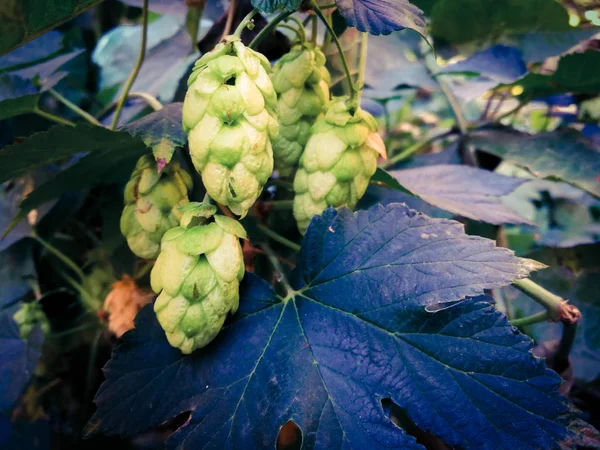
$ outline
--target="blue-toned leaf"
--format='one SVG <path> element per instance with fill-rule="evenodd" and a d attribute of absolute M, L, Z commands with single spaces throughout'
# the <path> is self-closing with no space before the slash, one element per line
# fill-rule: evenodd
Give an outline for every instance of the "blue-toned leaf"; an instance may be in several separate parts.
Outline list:
<path fill-rule="evenodd" d="M 61 66 L 80 54 L 84 50 L 77 50 L 72 52 L 55 58 L 36 65 L 5 73 L 0 75 L 0 120 L 34 111 L 37 106 L 41 93 L 53 88 L 57 83 L 68 74 L 57 70 Z"/>
<path fill-rule="evenodd" d="M 455 64 L 448 65 L 441 70 L 441 73 L 470 73 L 484 75 L 499 82 L 506 83 L 511 83 L 525 74 L 527 70 L 520 50 L 503 45 L 495 45 Z"/>
<path fill-rule="evenodd" d="M 9 53 L 4 55 L 0 59 L 0 69 L 5 70 L 15 66 L 31 63 L 41 59 L 45 58 L 62 49 L 62 35 L 59 31 L 53 30 L 26 44 L 21 46 Z"/>
<path fill-rule="evenodd" d="M 214 448 L 264 449 L 274 447 L 280 427 L 291 419 L 301 430 L 304 449 L 423 449 L 412 436 L 391 422 L 381 403 L 386 397 L 397 403 L 420 428 L 434 433 L 450 445 L 465 448 L 553 448 L 568 436 L 564 423 L 569 410 L 565 401 L 556 391 L 561 379 L 531 354 L 531 340 L 514 329 L 485 297 L 463 299 L 468 295 L 528 274 L 533 265 L 484 239 L 466 236 L 458 223 L 419 215 L 400 204 L 358 212 L 327 210 L 322 217 L 313 219 L 304 241 L 294 278 L 296 291 L 283 301 L 265 282 L 247 273 L 241 288 L 241 310 L 210 345 L 187 356 L 169 345 L 151 307 L 145 308 L 105 369 L 106 380 L 95 397 L 98 408 L 86 432 L 131 435 L 158 425 L 188 410 L 192 417 L 167 440 L 166 447 L 179 449 Z M 423 307 L 442 301 L 452 303 L 431 313 Z"/>
<path fill-rule="evenodd" d="M 15 180 L 9 185 L 4 186 L 0 185 L 0 233 L 8 228 L 12 220 L 17 214 L 21 201 L 34 189 L 49 179 L 56 172 L 49 170 L 39 170 L 30 176 L 26 176 Z M 3 238 L 0 237 L 0 252 L 1 252 L 21 239 L 31 235 L 33 231 L 33 225 L 39 221 L 51 208 L 55 202 L 50 202 L 38 208 L 35 216 L 31 216 L 29 221 L 24 221 L 17 225 L 7 237 Z"/>
<path fill-rule="evenodd" d="M 33 259 L 33 254 L 31 242 L 23 240 L 0 252 L 0 309 L 13 313 L 18 309 L 18 300 L 31 291 L 31 282 L 37 280 L 37 275 Z"/>
<path fill-rule="evenodd" d="M 35 327 L 26 340 L 21 339 L 18 327 L 10 314 L 3 312 L 0 317 L 0 412 L 5 412 L 11 408 L 29 381 L 37 365 L 43 340 L 43 333 L 40 327 Z"/>
<path fill-rule="evenodd" d="M 252 0 L 251 2 L 253 6 L 263 13 L 272 13 L 279 10 L 284 11 L 295 11 L 299 9 L 302 0 Z"/>
<path fill-rule="evenodd" d="M 140 137 L 148 147 L 152 148 L 154 156 L 160 167 L 166 165 L 171 159 L 176 148 L 185 145 L 187 138 L 182 126 L 182 103 L 172 103 L 160 110 L 128 124 L 123 128 L 134 136 Z"/>
<path fill-rule="evenodd" d="M 582 29 L 560 32 L 543 32 L 527 33 L 514 36 L 515 45 L 522 50 L 523 58 L 526 63 L 540 62 L 550 57 L 556 56 L 564 53 L 583 41 L 587 40 L 599 33 L 598 28 L 592 28 L 588 29 Z"/>
<path fill-rule="evenodd" d="M 173 16 L 184 19 L 188 11 L 188 7 L 186 3 L 179 0 L 149 0 L 149 10 L 164 15 Z M 203 18 L 214 20 L 218 18 L 223 12 L 228 3 L 221 1 L 207 1 L 204 7 L 203 14 Z M 122 3 L 135 7 L 142 8 L 143 4 L 143 0 L 122 0 Z"/>
<path fill-rule="evenodd" d="M 503 204 L 499 198 L 511 193 L 527 180 L 504 176 L 481 169 L 458 165 L 436 165 L 427 167 L 393 171 L 389 173 L 404 187 L 430 204 L 460 216 L 497 225 L 510 223 L 515 224 L 531 223 L 531 222 Z"/>
<path fill-rule="evenodd" d="M 387 34 L 406 28 L 412 29 L 424 36 L 426 35 L 425 22 L 422 11 L 407 0 L 336 0 L 335 2 L 341 15 L 345 18 L 348 24 L 363 32 L 367 32 L 374 35 Z"/>
<path fill-rule="evenodd" d="M 592 142 L 576 131 L 570 130 L 564 130 L 534 135 L 530 135 L 510 130 L 489 129 L 471 132 L 469 140 L 479 150 L 493 154 L 511 163 L 524 167 L 537 177 L 544 178 L 560 179 L 583 189 L 600 198 L 600 149 Z"/>

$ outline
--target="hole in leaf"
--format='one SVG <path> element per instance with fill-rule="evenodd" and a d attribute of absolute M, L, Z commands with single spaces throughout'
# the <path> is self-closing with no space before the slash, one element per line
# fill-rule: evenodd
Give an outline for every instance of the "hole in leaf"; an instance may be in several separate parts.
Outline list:
<path fill-rule="evenodd" d="M 419 444 L 430 450 L 450 450 L 451 448 L 443 442 L 440 438 L 429 432 L 422 430 L 414 423 L 403 409 L 388 398 L 381 399 L 381 401 L 384 411 L 393 423 L 404 430 L 406 434 L 413 436 Z"/>
<path fill-rule="evenodd" d="M 227 85 L 234 86 L 235 84 L 236 78 L 237 77 L 233 76 L 232 77 L 226 80 L 225 83 Z"/>
<path fill-rule="evenodd" d="M 163 432 L 169 435 L 173 433 L 179 429 L 187 424 L 190 420 L 192 415 L 192 411 L 184 411 L 173 418 L 173 419 L 163 423 L 156 429 L 159 433 Z"/>
<path fill-rule="evenodd" d="M 278 435 L 276 448 L 279 450 L 300 450 L 302 446 L 302 433 L 299 427 L 291 420 L 290 420 L 282 426 Z"/>

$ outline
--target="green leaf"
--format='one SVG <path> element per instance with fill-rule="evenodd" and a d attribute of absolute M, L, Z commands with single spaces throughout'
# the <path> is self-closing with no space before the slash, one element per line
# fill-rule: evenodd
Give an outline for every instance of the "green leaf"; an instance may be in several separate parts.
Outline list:
<path fill-rule="evenodd" d="M 597 74 L 600 73 L 600 52 L 596 50 L 589 50 L 583 53 L 578 53 L 570 54 L 561 58 L 556 72 L 550 75 L 546 75 L 531 73 L 513 83 L 507 86 L 521 86 L 524 92 L 519 96 L 528 100 L 543 97 L 564 93 L 596 93 L 600 92 L 600 79 Z"/>
<path fill-rule="evenodd" d="M 0 150 L 0 182 L 24 175 L 35 168 L 63 160 L 77 154 L 89 152 L 100 154 L 94 158 L 103 162 L 100 157 L 113 158 L 118 158 L 118 155 L 140 152 L 146 148 L 141 139 L 132 136 L 128 133 L 108 130 L 104 128 L 87 124 L 83 124 L 75 127 L 55 126 L 46 131 L 34 134 L 23 142 L 8 146 Z"/>
<path fill-rule="evenodd" d="M 531 32 L 567 31 L 572 28 L 568 24 L 569 19 L 567 11 L 556 0 L 530 0 L 525 2 L 521 0 L 440 0 L 432 7 L 431 20 L 431 33 L 433 37 L 454 44 L 465 44 L 470 42 L 495 41 L 503 35 Z"/>
<path fill-rule="evenodd" d="M 87 9 L 100 3 L 103 0 L 8 0 L 0 3 L 0 55 L 4 54 L 83 12 Z"/>
<path fill-rule="evenodd" d="M 140 137 L 146 145 L 152 149 L 156 161 L 160 170 L 169 163 L 176 148 L 185 145 L 187 138 L 182 126 L 182 103 L 173 103 L 166 106 L 159 111 L 150 114 L 125 126 L 124 129 L 134 136 Z"/>
<path fill-rule="evenodd" d="M 531 136 L 527 134 L 514 131 L 492 129 L 472 132 L 468 141 L 482 151 L 493 154 L 509 162 L 525 168 L 537 177 L 562 180 L 579 187 L 600 198 L 600 151 L 594 143 L 586 138 L 580 133 L 573 130 L 563 130 Z"/>

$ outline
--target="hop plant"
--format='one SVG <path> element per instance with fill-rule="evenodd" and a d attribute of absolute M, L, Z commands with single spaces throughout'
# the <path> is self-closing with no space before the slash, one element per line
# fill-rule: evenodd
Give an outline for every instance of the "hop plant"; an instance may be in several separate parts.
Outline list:
<path fill-rule="evenodd" d="M 12 316 L 19 328 L 20 334 L 23 339 L 27 339 L 27 338 L 36 325 L 40 325 L 44 334 L 47 334 L 50 330 L 50 325 L 46 316 L 39 302 L 36 301 L 32 302 L 21 304 L 20 309 Z"/>
<path fill-rule="evenodd" d="M 325 111 L 329 98 L 329 85 L 331 78 L 329 73 L 325 66 L 326 59 L 322 51 L 313 44 L 307 43 L 302 43 L 294 46 L 289 53 L 280 58 L 274 66 L 271 78 L 278 97 L 278 117 L 280 125 L 280 135 L 273 140 L 273 150 L 275 167 L 283 177 L 293 176 L 298 164 L 299 159 L 310 136 L 310 130 L 319 115 Z"/>
<path fill-rule="evenodd" d="M 301 157 L 299 167 L 294 180 L 294 188 L 295 194 L 293 210 L 300 231 L 304 233 L 311 219 L 315 214 L 319 214 L 329 206 L 335 207 L 346 206 L 353 208 L 365 192 L 371 177 L 376 172 L 378 153 L 385 157 L 385 145 L 377 132 L 378 128 L 377 123 L 370 114 L 356 106 L 354 101 L 346 97 L 339 97 L 332 100 L 325 116 L 316 122 L 311 129 L 311 136 Z"/>
<path fill-rule="evenodd" d="M 170 229 L 177 226 L 182 215 L 178 208 L 188 203 L 188 192 L 192 187 L 192 180 L 190 175 L 183 169 L 177 161 L 172 161 L 159 173 L 152 155 L 147 155 L 140 158 L 125 189 L 125 207 L 121 217 L 120 226 L 122 234 L 126 237 L 129 247 L 137 256 L 147 259 L 153 259 L 159 255 L 161 238 Z"/>
<path fill-rule="evenodd" d="M 230 36 L 197 61 L 188 82 L 188 88 L 183 108 L 183 127 L 189 135 L 190 154 L 195 167 L 201 173 L 203 182 L 210 196 L 218 202 L 229 207 L 234 213 L 243 217 L 259 196 L 273 169 L 273 156 L 271 140 L 277 136 L 279 127 L 275 116 L 276 94 L 268 74 L 270 70 L 269 61 L 262 55 L 244 46 L 238 37 Z"/>
<path fill-rule="evenodd" d="M 238 238 L 246 238 L 245 230 L 239 222 L 224 216 L 213 216 L 210 223 L 205 222 L 200 225 L 194 225 L 195 221 L 185 212 L 180 226 L 169 230 L 163 238 L 161 252 L 151 273 L 151 287 L 159 295 L 153 307 L 171 345 L 180 349 L 183 353 L 188 354 L 194 350 L 205 346 L 215 338 L 221 329 L 228 314 L 237 312 L 239 302 L 239 283 L 243 277 L 245 269 L 241 245 Z M 196 214 L 192 209 L 190 215 Z M 209 215 L 214 214 L 214 209 Z"/>

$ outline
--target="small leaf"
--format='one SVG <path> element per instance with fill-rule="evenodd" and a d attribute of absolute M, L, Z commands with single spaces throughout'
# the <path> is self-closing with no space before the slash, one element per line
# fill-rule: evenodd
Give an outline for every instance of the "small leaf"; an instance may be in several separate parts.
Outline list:
<path fill-rule="evenodd" d="M 0 150 L 0 182 L 21 176 L 36 168 L 60 161 L 80 153 L 91 152 L 97 152 L 106 157 L 113 157 L 120 154 L 126 155 L 132 152 L 137 154 L 145 147 L 140 139 L 132 136 L 128 133 L 108 130 L 104 128 L 87 124 L 82 124 L 75 127 L 61 126 L 54 126 L 46 131 L 33 134 L 22 142 L 8 146 Z M 111 164 L 110 158 L 106 163 Z"/>
<path fill-rule="evenodd" d="M 8 412 L 12 407 L 29 381 L 37 365 L 43 340 L 43 333 L 40 327 L 35 327 L 26 340 L 21 339 L 18 326 L 9 313 L 3 311 L 0 315 L 0 347 L 2 351 L 0 355 L 0 412 Z"/>
<path fill-rule="evenodd" d="M 422 449 L 412 436 L 391 422 L 381 403 L 387 397 L 400 406 L 419 428 L 436 434 L 448 445 L 467 449 L 496 448 L 552 448 L 567 437 L 568 405 L 556 391 L 561 379 L 530 353 L 531 339 L 517 332 L 485 297 L 462 299 L 467 295 L 527 274 L 534 264 L 514 257 L 508 250 L 496 248 L 492 241 L 465 235 L 457 222 L 429 219 L 399 204 L 358 212 L 329 210 L 313 220 L 306 235 L 294 277 L 296 291 L 283 301 L 262 279 L 247 273 L 241 287 L 240 310 L 210 345 L 187 356 L 169 345 L 151 307 L 144 308 L 105 368 L 106 380 L 96 396 L 97 410 L 87 427 L 87 434 L 100 433 L 134 435 L 169 420 L 184 411 L 191 411 L 191 419 L 168 438 L 166 448 L 274 448 L 280 427 L 291 420 L 301 429 L 303 448 Z M 428 312 L 423 305 L 451 301 L 453 306 Z"/>
<path fill-rule="evenodd" d="M 169 163 L 176 148 L 185 145 L 187 138 L 182 126 L 182 103 L 173 103 L 166 106 L 162 109 L 126 125 L 123 129 L 127 131 L 134 136 L 140 137 L 147 146 L 151 148 L 160 170 Z"/>
<path fill-rule="evenodd" d="M 406 28 L 413 29 L 423 36 L 426 36 L 425 23 L 422 11 L 407 0 L 336 0 L 340 14 L 345 18 L 349 25 L 354 27 L 363 32 L 367 32 L 374 35 L 387 34 Z"/>
<path fill-rule="evenodd" d="M 430 204 L 463 217 L 496 225 L 505 224 L 530 224 L 532 223 L 499 201 L 501 196 L 508 195 L 527 180 L 509 177 L 473 167 L 454 165 L 435 165 L 427 167 L 393 171 L 389 174 L 396 179 L 400 184 Z"/>
<path fill-rule="evenodd" d="M 279 10 L 286 11 L 295 11 L 299 9 L 302 0 L 251 0 L 252 5 L 259 10 L 260 12 L 269 14 Z"/>
<path fill-rule="evenodd" d="M 0 28 L 2 32 L 0 36 L 0 55 L 5 53 L 39 36 L 45 32 L 78 15 L 87 9 L 101 2 L 103 0 L 62 0 L 58 3 L 53 3 L 50 7 L 45 0 L 31 0 L 27 2 L 1 2 L 0 7 Z"/>
<path fill-rule="evenodd" d="M 560 179 L 583 189 L 600 198 L 600 152 L 596 145 L 577 132 L 572 130 L 556 131 L 532 136 L 524 133 L 513 131 L 489 129 L 472 132 L 468 141 L 480 150 L 497 156 L 507 161 L 526 168 L 534 175 L 541 178 Z"/>

